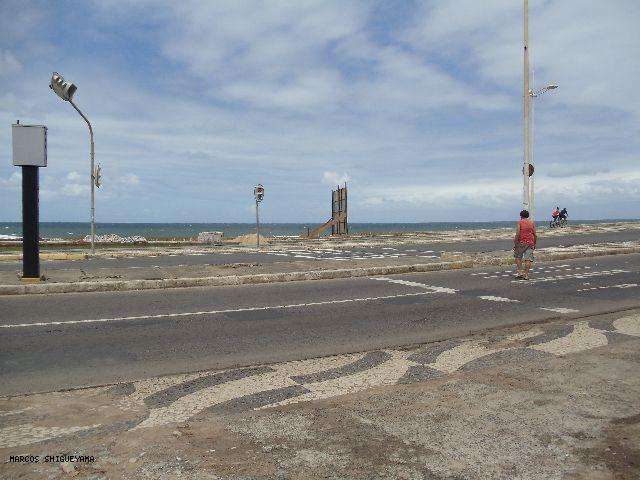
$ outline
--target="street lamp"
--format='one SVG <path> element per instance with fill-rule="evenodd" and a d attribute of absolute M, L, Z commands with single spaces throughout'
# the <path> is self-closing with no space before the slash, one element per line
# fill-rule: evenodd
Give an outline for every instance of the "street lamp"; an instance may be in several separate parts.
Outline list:
<path fill-rule="evenodd" d="M 88 125 L 90 137 L 90 157 L 91 179 L 91 254 L 95 253 L 95 187 L 100 185 L 99 167 L 97 172 L 94 165 L 94 143 L 92 126 L 88 119 L 76 105 L 73 101 L 73 96 L 77 89 L 76 85 L 70 82 L 65 81 L 62 75 L 53 71 L 50 84 L 50 88 L 63 100 L 69 102 L 85 121 Z"/>
<path fill-rule="evenodd" d="M 532 103 L 529 111 L 530 117 L 530 134 L 528 138 L 529 143 L 528 148 L 528 156 L 531 167 L 533 165 L 534 125 L 534 103 Z M 558 88 L 558 84 L 550 84 L 535 91 L 531 89 L 529 91 L 529 96 L 532 98 L 539 98 L 545 93 Z M 532 220 L 534 219 L 534 179 L 532 175 L 529 184 L 529 190 L 528 194 L 530 215 Z"/>
<path fill-rule="evenodd" d="M 536 98 L 547 92 L 558 88 L 558 85 L 554 84 L 550 84 L 534 92 L 533 90 L 529 90 L 529 95 L 534 98 Z"/>
<path fill-rule="evenodd" d="M 531 99 L 536 98 L 548 91 L 558 88 L 556 84 L 550 84 L 536 91 L 530 89 L 530 78 L 529 55 L 530 51 L 529 44 L 529 0 L 523 0 L 523 65 L 524 69 L 523 74 L 523 124 L 524 150 L 524 162 L 522 171 L 523 175 L 523 209 L 529 210 L 532 215 L 533 167 L 531 163 L 532 151 L 532 118 Z"/>

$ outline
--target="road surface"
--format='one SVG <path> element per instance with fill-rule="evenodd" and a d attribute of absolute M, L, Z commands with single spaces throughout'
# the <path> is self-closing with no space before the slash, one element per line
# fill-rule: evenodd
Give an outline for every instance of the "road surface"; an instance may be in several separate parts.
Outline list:
<path fill-rule="evenodd" d="M 227 287 L 209 287 L 131 292 L 116 292 L 0 297 L 0 394 L 33 392 L 134 380 L 165 374 L 292 360 L 440 340 L 500 326 L 541 321 L 560 316 L 570 318 L 640 307 L 640 255 L 635 254 L 538 264 L 529 282 L 514 280 L 508 267 L 437 272 L 379 277 Z"/>

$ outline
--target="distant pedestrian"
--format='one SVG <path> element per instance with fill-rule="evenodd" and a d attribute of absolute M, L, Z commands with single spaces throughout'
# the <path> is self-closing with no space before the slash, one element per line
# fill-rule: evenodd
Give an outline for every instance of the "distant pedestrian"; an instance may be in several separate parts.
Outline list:
<path fill-rule="evenodd" d="M 520 219 L 517 225 L 516 232 L 514 239 L 514 254 L 516 266 L 516 278 L 528 279 L 528 274 L 534 260 L 534 252 L 537 241 L 537 237 L 534 222 L 529 219 L 529 212 L 523 209 L 520 213 Z"/>

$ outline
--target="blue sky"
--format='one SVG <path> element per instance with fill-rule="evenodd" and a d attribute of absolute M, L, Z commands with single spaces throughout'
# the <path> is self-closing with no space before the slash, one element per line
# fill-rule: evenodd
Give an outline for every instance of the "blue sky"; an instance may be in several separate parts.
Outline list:
<path fill-rule="evenodd" d="M 58 99 L 47 87 L 52 70 L 59 72 L 79 86 L 75 99 L 94 124 L 97 161 L 102 165 L 104 186 L 97 192 L 97 221 L 248 222 L 253 220 L 252 188 L 257 181 L 266 185 L 263 220 L 274 222 L 320 222 L 330 215 L 330 188 L 347 179 L 352 222 L 511 220 L 520 209 L 522 148 L 522 2 L 514 0 L 380 1 L 227 1 L 45 2 L 0 0 L 0 146 L 0 221 L 20 220 L 19 171 L 10 164 L 10 125 L 16 121 L 48 125 L 48 168 L 41 170 L 41 221 L 87 221 L 89 200 L 88 136 L 86 126 L 71 106 Z M 634 0 L 531 0 L 530 38 L 536 86 L 557 82 L 561 88 L 535 101 L 535 153 L 538 216 L 545 215 L 555 203 L 567 207 L 574 219 L 640 217 L 640 101 L 636 92 L 640 71 L 640 3 Z"/>

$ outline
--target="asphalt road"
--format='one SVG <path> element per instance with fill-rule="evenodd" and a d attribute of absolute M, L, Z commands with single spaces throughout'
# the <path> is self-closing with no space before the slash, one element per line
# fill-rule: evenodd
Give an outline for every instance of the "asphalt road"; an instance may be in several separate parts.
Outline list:
<path fill-rule="evenodd" d="M 367 278 L 241 286 L 142 291 L 0 297 L 0 394 L 25 393 L 133 380 L 164 374 L 283 361 L 426 342 L 459 336 L 494 327 L 541 321 L 559 316 L 576 317 L 640 307 L 640 254 L 538 264 L 529 282 L 514 281 L 507 268 L 476 269 Z"/>
<path fill-rule="evenodd" d="M 94 258 L 72 261 L 42 261 L 41 266 L 43 271 L 67 269 L 82 269 L 88 272 L 104 268 L 141 268 L 210 265 L 216 265 L 236 263 L 264 263 L 286 262 L 294 260 L 331 259 L 346 259 L 391 258 L 396 256 L 436 258 L 443 252 L 485 252 L 499 250 L 509 250 L 513 247 L 511 239 L 505 240 L 477 241 L 425 244 L 405 244 L 394 247 L 358 247 L 346 249 L 335 248 L 328 251 L 320 251 L 313 247 L 292 246 L 287 252 L 277 253 L 236 253 L 224 254 L 218 253 L 191 255 L 166 255 L 155 257 L 138 257 L 113 259 L 105 258 Z M 570 235 L 555 237 L 540 237 L 538 248 L 562 246 L 566 247 L 578 244 L 631 241 L 640 239 L 640 231 L 623 231 L 592 234 Z M 21 268 L 21 262 L 0 262 L 0 271 L 14 271 Z"/>

